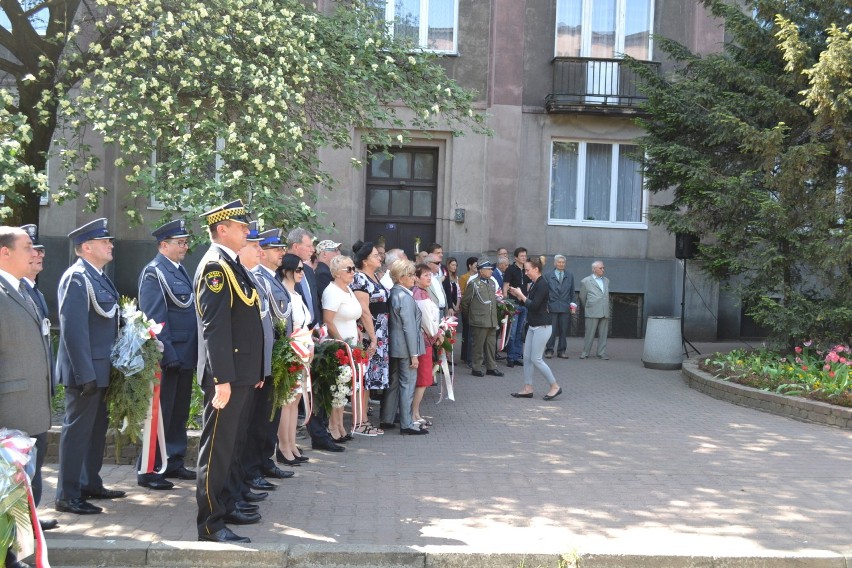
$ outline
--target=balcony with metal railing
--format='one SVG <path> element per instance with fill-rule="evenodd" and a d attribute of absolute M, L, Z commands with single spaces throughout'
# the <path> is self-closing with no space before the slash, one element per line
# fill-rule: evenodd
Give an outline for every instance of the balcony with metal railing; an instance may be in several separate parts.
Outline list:
<path fill-rule="evenodd" d="M 573 113 L 619 115 L 628 116 L 642 114 L 641 103 L 646 100 L 639 90 L 637 73 L 626 65 L 621 59 L 583 58 L 576 57 L 557 57 L 552 60 L 553 70 L 552 92 L 545 98 L 545 107 L 548 113 Z M 655 62 L 643 62 L 655 72 L 659 72 L 660 63 Z"/>

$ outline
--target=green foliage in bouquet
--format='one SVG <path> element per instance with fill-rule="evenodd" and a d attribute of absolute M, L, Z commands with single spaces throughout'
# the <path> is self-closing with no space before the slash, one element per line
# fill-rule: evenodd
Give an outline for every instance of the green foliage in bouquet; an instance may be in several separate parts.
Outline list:
<path fill-rule="evenodd" d="M 272 360 L 272 378 L 273 382 L 272 395 L 272 412 L 270 416 L 270 422 L 273 418 L 276 410 L 288 404 L 294 400 L 293 392 L 302 376 L 304 365 L 302 359 L 294 350 L 286 333 L 286 320 L 280 320 L 275 324 L 278 338 L 273 345 Z"/>
<path fill-rule="evenodd" d="M 349 364 L 349 358 L 346 353 L 346 349 L 340 342 L 334 341 L 320 342 L 316 347 L 314 359 L 311 365 L 314 406 L 323 408 L 327 414 L 331 412 L 337 383 L 341 373 L 340 366 Z"/>
<path fill-rule="evenodd" d="M 509 299 L 508 299 L 498 301 L 497 305 L 498 313 L 498 321 L 502 322 L 503 318 L 508 316 L 507 324 L 511 324 L 513 320 L 518 306 L 514 301 Z"/>

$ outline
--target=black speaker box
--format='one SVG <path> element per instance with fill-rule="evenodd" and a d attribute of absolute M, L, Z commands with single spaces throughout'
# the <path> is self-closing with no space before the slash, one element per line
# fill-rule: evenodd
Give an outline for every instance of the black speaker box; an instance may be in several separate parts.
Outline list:
<path fill-rule="evenodd" d="M 697 248 L 700 238 L 695 235 L 687 233 L 676 233 L 675 254 L 676 258 L 681 260 L 692 259 L 694 258 L 697 252 Z"/>

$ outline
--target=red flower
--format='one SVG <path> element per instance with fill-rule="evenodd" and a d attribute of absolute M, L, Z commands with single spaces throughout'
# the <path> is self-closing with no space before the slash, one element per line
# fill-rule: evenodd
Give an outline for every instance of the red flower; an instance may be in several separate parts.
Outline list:
<path fill-rule="evenodd" d="M 803 371 L 807 371 L 808 370 L 808 366 L 806 365 L 802 365 L 801 368 Z"/>
<path fill-rule="evenodd" d="M 834 371 L 830 371 L 828 374 L 828 375 L 830 378 L 834 378 L 836 375 Z"/>
<path fill-rule="evenodd" d="M 342 359 L 345 355 L 345 351 L 342 349 L 338 349 L 336 353 L 336 355 L 338 359 Z"/>
<path fill-rule="evenodd" d="M 450 339 L 450 343 L 451 345 L 456 343 L 455 339 Z"/>
<path fill-rule="evenodd" d="M 800 346 L 796 346 L 794 350 L 795 350 L 796 353 L 802 353 L 802 348 Z"/>

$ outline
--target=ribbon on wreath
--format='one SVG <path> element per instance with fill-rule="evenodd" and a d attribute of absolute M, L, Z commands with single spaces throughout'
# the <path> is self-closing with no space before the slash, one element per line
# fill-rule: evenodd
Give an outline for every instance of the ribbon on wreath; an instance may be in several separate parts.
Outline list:
<path fill-rule="evenodd" d="M 446 387 L 448 400 L 455 401 L 454 392 L 454 359 L 451 357 L 447 358 L 447 350 L 442 347 L 440 350 L 440 360 L 433 370 L 433 376 L 439 367 L 441 369 L 444 377 L 443 382 L 439 381 L 440 385 L 440 392 L 438 404 L 444 399 L 444 388 Z M 439 325 L 442 336 L 442 345 L 448 331 L 450 332 L 450 337 L 451 345 L 454 344 L 458 322 L 456 317 L 451 316 L 443 318 Z"/>
<path fill-rule="evenodd" d="M 0 438 L 0 458 L 14 467 L 18 472 L 17 476 L 23 483 L 27 500 L 28 514 L 16 514 L 16 509 L 10 510 L 15 521 L 16 540 L 18 544 L 17 548 L 23 558 L 35 553 L 36 568 L 50 568 L 48 557 L 46 542 L 38 517 L 31 486 L 31 479 L 25 468 L 31 460 L 33 464 L 36 456 L 32 454 L 35 444 L 34 440 L 22 432 L 7 430 L 0 430 L 4 434 L 11 434 Z"/>
<path fill-rule="evenodd" d="M 313 403 L 312 382 L 310 370 L 310 362 L 313 349 L 313 341 L 311 331 L 305 328 L 300 328 L 291 332 L 290 341 L 290 345 L 302 362 L 304 371 L 303 398 L 305 406 L 305 420 L 304 424 L 308 424 L 312 415 Z"/>
<path fill-rule="evenodd" d="M 151 384 L 152 393 L 146 418 L 143 424 L 142 435 L 142 452 L 138 474 L 145 474 L 155 472 L 155 465 L 157 449 L 159 449 L 161 457 L 161 467 L 155 473 L 164 474 L 168 465 L 168 457 L 165 439 L 164 428 L 162 420 L 162 412 L 160 403 L 162 371 L 158 363 L 155 375 L 155 381 Z"/>
<path fill-rule="evenodd" d="M 360 418 L 362 411 L 362 402 L 360 394 L 361 384 L 364 369 L 360 362 L 356 362 L 351 346 L 346 341 L 336 340 L 344 345 L 345 352 L 349 362 L 348 366 L 351 372 L 351 390 L 350 395 L 351 405 L 352 429 L 355 430 L 360 423 Z"/>

